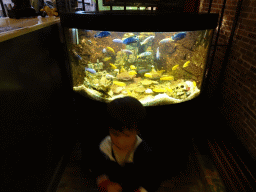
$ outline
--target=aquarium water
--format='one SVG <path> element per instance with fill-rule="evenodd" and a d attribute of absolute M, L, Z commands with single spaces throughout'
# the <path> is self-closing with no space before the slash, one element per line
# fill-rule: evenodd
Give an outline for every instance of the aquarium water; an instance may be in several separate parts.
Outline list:
<path fill-rule="evenodd" d="M 116 98 L 127 96 L 131 96 L 136 98 L 145 106 L 150 106 L 179 103 L 190 100 L 196 97 L 200 94 L 201 87 L 206 66 L 207 58 L 213 30 L 191 31 L 169 32 L 128 32 L 106 31 L 100 31 L 80 29 L 70 29 L 69 34 L 69 45 L 68 47 L 72 72 L 73 84 L 73 89 L 78 92 L 90 98 L 100 101 L 109 102 Z"/>

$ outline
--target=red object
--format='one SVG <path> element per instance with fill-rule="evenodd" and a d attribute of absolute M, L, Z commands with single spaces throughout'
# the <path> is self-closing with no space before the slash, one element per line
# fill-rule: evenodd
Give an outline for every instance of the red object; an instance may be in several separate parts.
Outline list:
<path fill-rule="evenodd" d="M 135 190 L 133 191 L 135 192 L 142 192 L 138 189 L 137 189 Z"/>
<path fill-rule="evenodd" d="M 104 180 L 106 181 L 101 182 L 98 187 L 98 190 L 101 192 L 107 192 L 107 186 L 111 183 L 113 183 L 109 180 Z"/>

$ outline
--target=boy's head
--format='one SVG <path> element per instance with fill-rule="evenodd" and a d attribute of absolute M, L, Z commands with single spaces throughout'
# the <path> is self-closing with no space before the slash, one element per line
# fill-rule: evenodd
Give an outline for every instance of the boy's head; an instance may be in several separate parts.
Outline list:
<path fill-rule="evenodd" d="M 114 145 L 115 144 L 121 148 L 124 149 L 129 148 L 129 146 L 133 143 L 136 138 L 136 135 L 140 133 L 140 126 L 138 126 L 142 119 L 144 119 L 146 115 L 146 111 L 142 104 L 136 99 L 132 97 L 128 96 L 127 97 L 119 98 L 114 100 L 107 104 L 108 119 L 107 117 L 109 128 L 109 132 Z"/>

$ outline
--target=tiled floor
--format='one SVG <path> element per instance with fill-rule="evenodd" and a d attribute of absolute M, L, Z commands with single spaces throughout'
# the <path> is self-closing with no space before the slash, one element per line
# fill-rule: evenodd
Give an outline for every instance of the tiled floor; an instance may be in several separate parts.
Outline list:
<path fill-rule="evenodd" d="M 199 161 L 197 160 L 197 156 L 190 156 L 190 163 L 186 172 L 187 173 L 182 173 L 178 176 L 174 178 L 167 180 L 163 181 L 160 187 L 157 192 L 225 192 L 225 188 L 214 166 L 203 163 L 205 158 L 199 157 Z M 82 175 L 81 169 L 79 165 L 80 157 L 81 153 L 79 150 L 79 142 L 71 155 L 70 161 L 65 169 L 58 187 L 57 192 L 97 192 L 96 187 L 97 188 L 96 184 L 94 180 L 90 179 L 90 173 L 88 170 L 88 175 Z M 197 162 L 201 163 L 199 166 Z M 206 162 L 209 164 L 209 161 Z M 201 168 L 199 171 L 199 167 Z"/>

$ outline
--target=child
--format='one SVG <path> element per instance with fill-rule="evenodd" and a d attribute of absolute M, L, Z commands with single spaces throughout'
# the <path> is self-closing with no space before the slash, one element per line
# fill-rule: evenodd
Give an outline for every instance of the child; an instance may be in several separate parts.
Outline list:
<path fill-rule="evenodd" d="M 99 146 L 99 154 L 98 159 L 94 161 L 97 163 L 92 170 L 95 174 L 98 190 L 102 192 L 120 192 L 118 191 L 127 192 L 153 192 L 157 190 L 160 185 L 161 180 L 156 167 L 156 157 L 145 141 L 141 139 L 138 135 L 140 132 L 139 122 L 146 117 L 146 110 L 138 100 L 132 97 L 125 97 L 123 98 L 118 98 L 107 104 L 108 118 L 109 135 L 102 140 Z"/>

